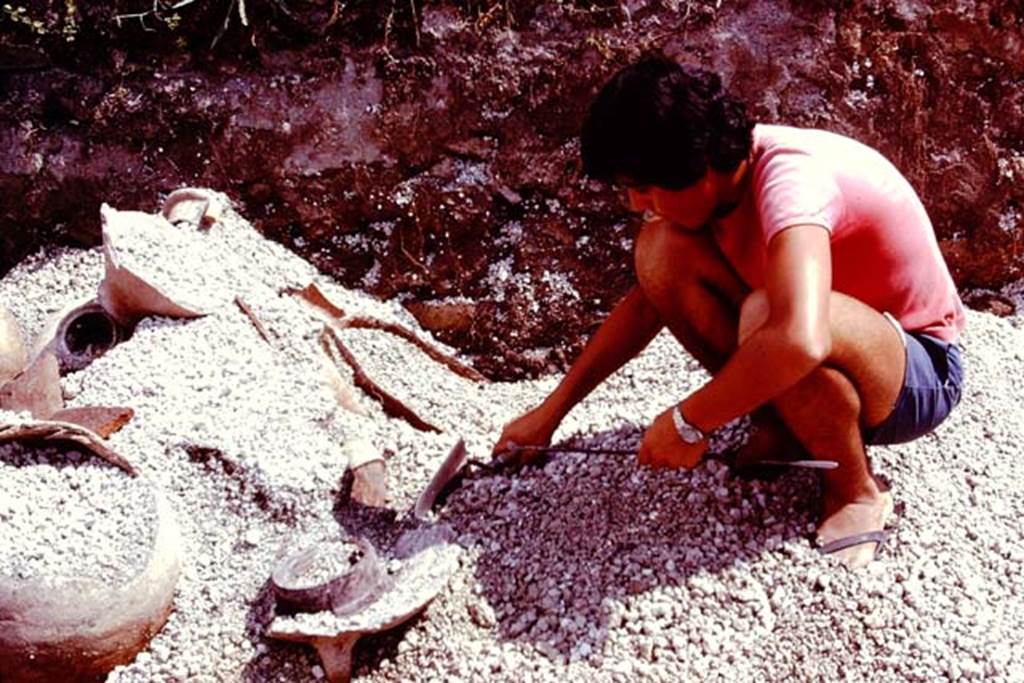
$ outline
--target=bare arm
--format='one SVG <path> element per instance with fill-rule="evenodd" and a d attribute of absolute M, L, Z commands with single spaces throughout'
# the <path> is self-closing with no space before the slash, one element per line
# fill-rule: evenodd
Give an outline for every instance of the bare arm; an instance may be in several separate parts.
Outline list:
<path fill-rule="evenodd" d="M 653 306 L 647 299 L 639 286 L 634 286 L 615 307 L 590 340 L 556 389 L 544 403 L 560 421 L 577 404 L 609 376 L 642 351 L 663 327 L 661 320 Z"/>
<path fill-rule="evenodd" d="M 556 389 L 536 408 L 507 425 L 494 449 L 495 453 L 506 450 L 508 442 L 533 445 L 546 445 L 562 420 L 577 404 L 610 375 L 643 350 L 660 330 L 663 325 L 653 305 L 647 300 L 639 286 L 635 286 L 616 306 L 592 337 Z"/>
<path fill-rule="evenodd" d="M 768 247 L 766 288 L 770 309 L 769 319 L 741 345 L 717 375 L 681 403 L 680 408 L 686 420 L 706 433 L 768 402 L 812 372 L 830 354 L 829 301 L 831 286 L 831 255 L 828 231 L 817 225 L 800 225 L 788 229 L 774 237 Z M 685 444 L 676 433 L 670 409 L 660 414 L 645 434 L 639 456 L 640 463 L 661 467 L 695 467 L 707 447 L 706 439 L 693 444 Z"/>
<path fill-rule="evenodd" d="M 820 226 L 803 225 L 790 228 L 774 237 L 768 248 L 766 288 L 770 306 L 770 317 L 736 352 L 715 378 L 683 402 L 682 411 L 693 424 L 706 431 L 716 428 L 774 398 L 814 370 L 830 354 L 829 299 L 831 288 L 831 256 L 828 232 Z"/>

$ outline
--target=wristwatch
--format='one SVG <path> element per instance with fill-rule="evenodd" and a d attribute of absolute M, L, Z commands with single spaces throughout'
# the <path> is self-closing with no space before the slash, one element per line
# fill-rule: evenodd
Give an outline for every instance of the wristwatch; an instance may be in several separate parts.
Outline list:
<path fill-rule="evenodd" d="M 685 443 L 692 445 L 697 443 L 704 439 L 706 435 L 699 429 L 688 423 L 684 417 L 678 404 L 673 407 L 671 412 L 675 428 L 681 440 Z"/>

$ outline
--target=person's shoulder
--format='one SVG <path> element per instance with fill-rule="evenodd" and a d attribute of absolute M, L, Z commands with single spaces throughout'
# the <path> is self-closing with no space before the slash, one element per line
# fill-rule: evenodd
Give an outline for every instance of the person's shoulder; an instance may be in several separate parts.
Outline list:
<path fill-rule="evenodd" d="M 819 128 L 801 127 L 778 124 L 757 124 L 754 129 L 755 147 L 764 150 L 777 150 L 800 151 L 811 153 L 835 145 L 862 145 L 857 140 L 843 134 Z"/>
<path fill-rule="evenodd" d="M 797 224 L 820 225 L 831 231 L 837 223 L 843 211 L 843 202 L 834 166 L 830 162 L 831 154 L 823 150 L 817 134 L 828 134 L 814 129 L 767 125 L 755 128 L 756 149 L 753 163 L 752 184 L 753 196 L 767 241 L 781 230 Z"/>
<path fill-rule="evenodd" d="M 758 124 L 754 130 L 754 145 L 752 159 L 755 179 L 761 181 L 780 175 L 787 176 L 794 172 L 818 174 L 822 172 L 817 161 L 821 157 L 822 147 L 819 136 L 826 131 L 771 124 Z"/>
<path fill-rule="evenodd" d="M 770 124 L 759 124 L 754 131 L 755 146 L 753 157 L 755 176 L 800 171 L 805 174 L 840 177 L 853 168 L 878 170 L 885 160 L 878 151 L 854 138 L 838 133 L 822 129 Z"/>

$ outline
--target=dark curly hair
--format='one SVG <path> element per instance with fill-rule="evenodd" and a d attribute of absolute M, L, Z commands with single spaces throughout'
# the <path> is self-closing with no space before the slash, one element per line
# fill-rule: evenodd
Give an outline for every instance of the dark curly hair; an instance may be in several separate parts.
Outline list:
<path fill-rule="evenodd" d="M 698 181 L 709 168 L 724 172 L 735 170 L 750 152 L 752 124 L 742 103 L 723 91 L 720 76 L 700 68 L 681 65 L 664 57 L 648 57 L 619 71 L 603 88 L 591 104 L 581 132 L 581 149 L 584 171 L 589 177 L 610 182 L 626 179 L 632 183 L 680 190 Z"/>

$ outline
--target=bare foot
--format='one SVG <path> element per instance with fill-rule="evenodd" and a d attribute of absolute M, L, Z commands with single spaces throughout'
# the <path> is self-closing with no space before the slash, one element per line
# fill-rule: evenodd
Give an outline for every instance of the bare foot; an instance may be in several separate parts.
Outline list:
<path fill-rule="evenodd" d="M 817 540 L 820 545 L 854 535 L 884 529 L 892 513 L 893 503 L 891 494 L 887 492 L 878 492 L 874 497 L 838 504 L 830 504 L 826 501 L 825 515 L 817 530 Z M 874 559 L 877 543 L 867 542 L 831 553 L 833 557 L 850 569 L 855 569 L 866 566 Z"/>
<path fill-rule="evenodd" d="M 787 460 L 810 459 L 806 451 L 789 430 L 773 413 L 757 412 L 752 419 L 752 430 L 746 443 L 736 451 L 736 468 L 745 469 L 756 467 L 758 462 L 768 459 Z"/>

